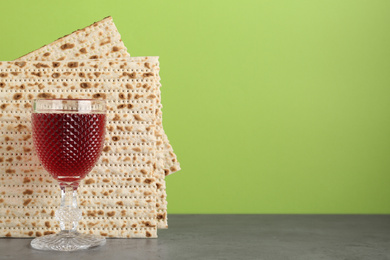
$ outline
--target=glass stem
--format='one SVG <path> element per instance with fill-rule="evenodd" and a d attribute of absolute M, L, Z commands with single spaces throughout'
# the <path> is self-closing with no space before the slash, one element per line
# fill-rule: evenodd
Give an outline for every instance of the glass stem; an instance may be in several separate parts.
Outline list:
<path fill-rule="evenodd" d="M 70 184 L 64 183 L 60 183 L 61 191 L 61 204 L 55 213 L 56 219 L 60 222 L 60 226 L 61 232 L 76 232 L 79 221 L 82 219 L 82 211 L 78 208 L 77 197 L 77 186 Z"/>

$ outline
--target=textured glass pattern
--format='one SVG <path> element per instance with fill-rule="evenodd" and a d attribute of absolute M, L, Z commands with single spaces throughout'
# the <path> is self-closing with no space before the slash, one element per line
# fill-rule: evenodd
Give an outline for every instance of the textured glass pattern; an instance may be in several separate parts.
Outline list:
<path fill-rule="evenodd" d="M 102 151 L 104 139 L 106 114 L 56 113 L 34 113 L 32 117 L 33 137 L 34 145 L 37 154 L 44 168 L 55 178 L 61 182 L 72 182 L 77 181 L 83 178 L 89 173 L 96 163 Z"/>

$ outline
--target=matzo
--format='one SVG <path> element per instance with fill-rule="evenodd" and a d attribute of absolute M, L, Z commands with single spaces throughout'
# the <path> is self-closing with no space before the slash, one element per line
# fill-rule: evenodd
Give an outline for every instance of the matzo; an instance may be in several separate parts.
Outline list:
<path fill-rule="evenodd" d="M 121 37 L 113 21 L 112 17 L 108 17 L 82 29 L 76 31 L 40 48 L 25 55 L 17 59 L 16 61 L 45 61 L 68 60 L 93 59 L 105 59 L 126 58 L 130 56 L 121 39 Z"/>
<path fill-rule="evenodd" d="M 111 17 L 107 17 L 101 21 L 97 22 L 92 25 L 77 31 L 26 55 L 17 60 L 35 61 L 42 60 L 52 61 L 59 60 L 79 60 L 88 58 L 91 59 L 130 57 L 121 39 L 121 37 Z M 161 102 L 158 102 L 156 111 L 157 119 L 155 132 L 157 139 L 156 145 L 157 149 L 157 156 L 160 160 L 158 164 L 158 168 L 154 173 L 156 178 L 160 180 L 160 184 L 158 186 L 157 208 L 158 228 L 167 228 L 167 205 L 164 176 L 165 176 L 180 170 L 180 165 L 175 154 L 163 129 L 162 120 Z M 160 84 L 156 91 L 158 100 L 161 101 Z M 147 68 L 151 65 L 148 62 L 143 65 Z"/>

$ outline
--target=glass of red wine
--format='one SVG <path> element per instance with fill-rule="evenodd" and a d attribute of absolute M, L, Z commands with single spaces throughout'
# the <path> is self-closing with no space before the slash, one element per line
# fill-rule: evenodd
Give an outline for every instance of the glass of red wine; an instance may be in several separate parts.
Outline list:
<path fill-rule="evenodd" d="M 77 204 L 77 189 L 81 180 L 90 172 L 97 162 L 102 152 L 105 137 L 106 115 L 106 102 L 102 100 L 48 99 L 33 100 L 32 122 L 32 130 L 33 144 L 37 155 L 43 167 L 59 183 L 61 190 L 61 203 L 55 214 L 56 219 L 60 222 L 60 233 L 38 237 L 32 240 L 31 246 L 36 249 L 44 250 L 73 251 L 98 246 L 105 244 L 105 238 L 89 234 L 84 234 L 77 231 L 78 222 L 82 219 L 82 213 Z"/>

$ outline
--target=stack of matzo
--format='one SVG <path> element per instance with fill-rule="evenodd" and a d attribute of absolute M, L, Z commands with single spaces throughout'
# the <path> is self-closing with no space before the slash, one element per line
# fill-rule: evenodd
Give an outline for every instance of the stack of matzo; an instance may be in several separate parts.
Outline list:
<path fill-rule="evenodd" d="M 32 149 L 30 121 L 31 100 L 35 98 L 89 98 L 106 99 L 109 105 L 106 146 L 98 164 L 82 183 L 79 189 L 79 201 L 84 217 L 80 224 L 80 231 L 99 234 L 110 237 L 157 237 L 157 228 L 167 228 L 167 207 L 164 176 L 179 170 L 180 166 L 163 130 L 160 96 L 159 66 L 157 57 L 130 57 L 110 16 L 84 29 L 75 32 L 20 58 L 14 62 L 1 62 L 0 67 L 0 94 L 1 152 L 0 163 L 2 167 L 0 181 L 0 236 L 24 237 L 48 234 L 58 230 L 58 224 L 54 218 L 54 212 L 60 201 L 58 184 L 41 167 Z"/>

